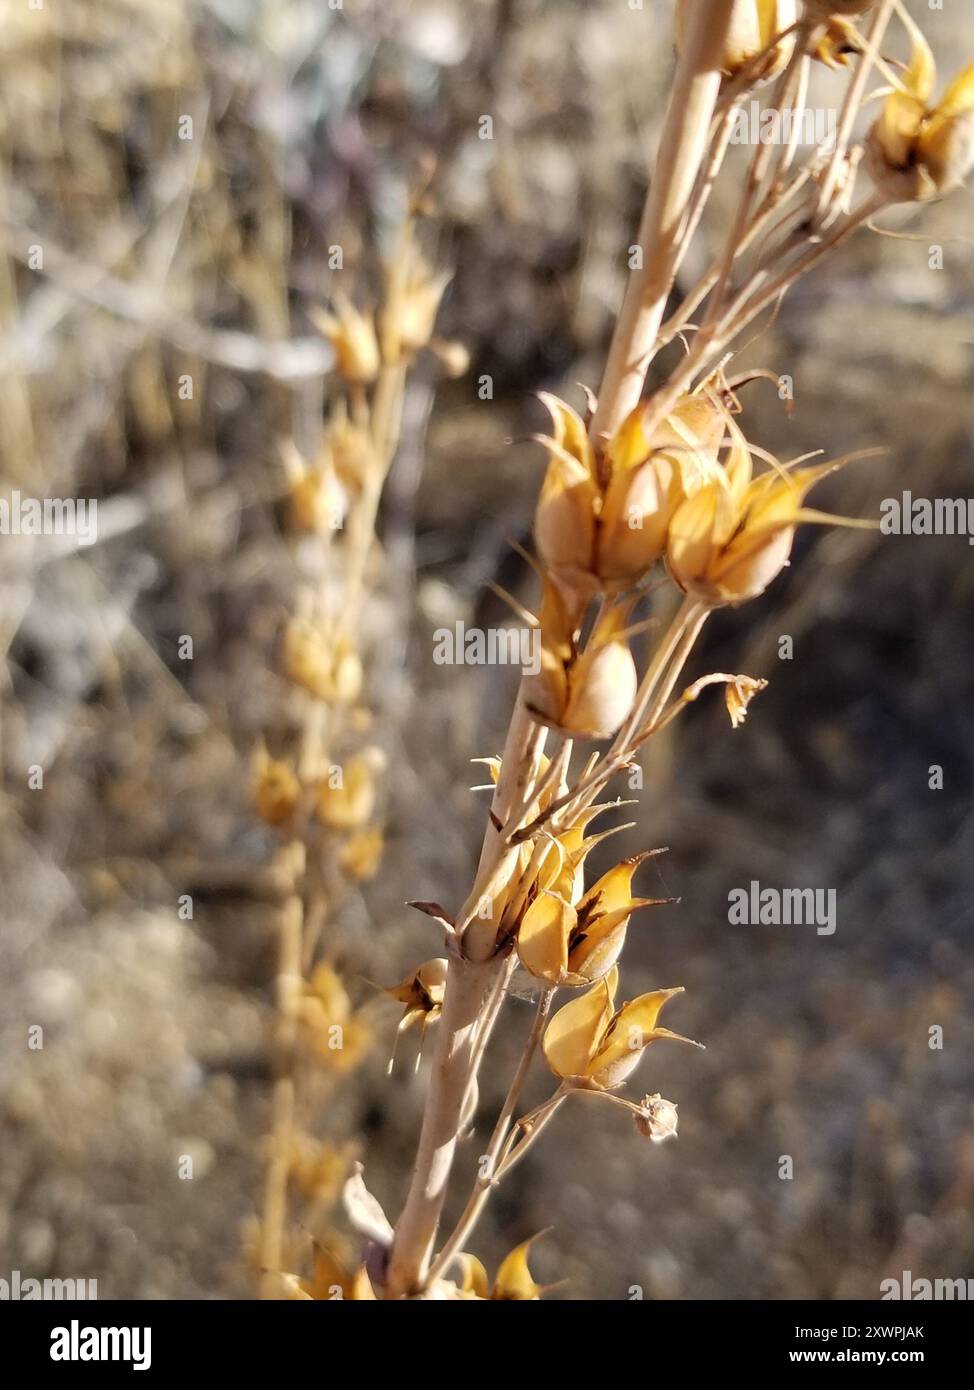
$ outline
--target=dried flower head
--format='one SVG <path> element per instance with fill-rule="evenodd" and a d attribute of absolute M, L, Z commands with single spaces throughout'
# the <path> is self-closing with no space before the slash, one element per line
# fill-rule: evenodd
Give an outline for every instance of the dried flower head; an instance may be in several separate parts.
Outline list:
<path fill-rule="evenodd" d="M 492 1285 L 482 1261 L 464 1251 L 456 1258 L 462 1272 L 459 1288 L 463 1296 L 470 1299 L 504 1301 L 539 1301 L 547 1286 L 539 1285 L 534 1279 L 529 1269 L 528 1258 L 532 1245 L 540 1237 L 536 1235 L 518 1246 L 508 1254 L 499 1266 L 495 1280 Z"/>
<path fill-rule="evenodd" d="M 655 851 L 623 860 L 597 881 L 579 901 L 577 907 L 556 892 L 545 890 L 531 903 L 518 929 L 517 948 L 521 963 L 529 972 L 550 985 L 583 985 L 600 979 L 613 967 L 622 950 L 632 912 L 642 907 L 656 905 L 669 900 L 634 898 L 631 894 L 632 879 L 638 866 Z"/>
<path fill-rule="evenodd" d="M 700 1045 L 657 1025 L 658 1015 L 668 1000 L 683 992 L 682 987 L 660 990 L 645 994 L 615 1010 L 614 1002 L 618 981 L 618 968 L 614 966 L 594 987 L 561 1008 L 548 1025 L 543 1038 L 544 1055 L 555 1075 L 575 1084 L 603 1090 L 613 1090 L 622 1084 L 638 1064 L 646 1048 L 655 1041 L 665 1038 Z"/>
<path fill-rule="evenodd" d="M 309 316 L 335 349 L 337 369 L 346 382 L 355 385 L 367 385 L 376 378 L 380 365 L 380 355 L 373 316 L 358 310 L 344 295 L 339 294 L 334 297 L 334 312 L 312 308 Z"/>
<path fill-rule="evenodd" d="M 376 749 L 369 749 L 348 759 L 342 768 L 333 768 L 321 783 L 317 805 L 317 813 L 320 821 L 331 829 L 349 831 L 359 829 L 372 819 L 376 802 L 376 773 L 382 766 L 382 755 Z"/>
<path fill-rule="evenodd" d="M 381 328 L 383 352 L 388 361 L 395 362 L 413 356 L 430 343 L 442 296 L 452 277 L 452 272 L 434 272 L 414 242 L 410 241 L 400 254 L 398 262 L 391 271 L 390 290 L 382 318 Z"/>
<path fill-rule="evenodd" d="M 722 70 L 727 77 L 734 77 L 749 64 L 754 64 L 754 78 L 765 80 L 781 72 L 791 56 L 795 43 L 795 32 L 784 34 L 796 24 L 798 16 L 796 0 L 735 0 L 733 11 L 722 60 Z M 697 0 L 678 0 L 676 15 L 676 33 L 678 50 L 683 48 L 691 7 Z M 778 43 L 774 42 L 778 35 L 785 35 Z"/>
<path fill-rule="evenodd" d="M 354 1009 L 343 982 L 332 964 L 323 960 L 315 968 L 309 980 L 305 982 L 299 1004 L 298 1015 L 309 1051 L 330 1068 L 343 1072 L 354 1069 L 360 1062 L 371 1040 L 371 1032 L 361 1016 Z"/>
<path fill-rule="evenodd" d="M 958 74 L 937 103 L 932 102 L 937 76 L 933 55 L 921 32 L 913 26 L 913 56 L 901 90 L 892 92 L 886 99 L 881 113 L 867 139 L 867 165 L 877 188 L 893 202 L 922 201 L 959 186 L 974 166 L 974 63 Z"/>
<path fill-rule="evenodd" d="M 258 813 L 267 824 L 277 826 L 284 824 L 293 814 L 301 795 L 301 784 L 292 765 L 284 760 L 271 758 L 265 746 L 261 746 L 256 753 L 255 779 L 253 795 Z"/>
<path fill-rule="evenodd" d="M 777 466 L 754 478 L 750 449 L 735 422 L 727 420 L 733 441 L 724 468 L 682 505 L 671 522 L 667 554 L 668 569 L 681 589 L 709 606 L 740 603 L 761 594 L 789 561 L 796 526 L 803 522 L 854 526 L 869 524 L 825 514 L 803 507 L 804 498 L 816 482 L 842 466 L 842 460 L 788 470 Z"/>

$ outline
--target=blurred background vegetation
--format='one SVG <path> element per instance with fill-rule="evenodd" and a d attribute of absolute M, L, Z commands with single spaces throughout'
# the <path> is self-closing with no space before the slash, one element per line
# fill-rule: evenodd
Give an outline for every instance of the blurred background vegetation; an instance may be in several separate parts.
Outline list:
<path fill-rule="evenodd" d="M 377 878 L 344 896 L 333 922 L 335 963 L 375 1037 L 368 1062 L 329 1093 L 310 1127 L 341 1154 L 363 1153 L 370 1186 L 393 1213 L 404 1193 L 424 1090 L 408 1053 L 391 1081 L 384 1076 L 396 1011 L 367 1001 L 440 945 L 407 898 L 458 903 L 468 883 L 485 813 L 469 758 L 498 751 L 513 692 L 512 671 L 434 665 L 432 631 L 447 622 L 506 622 L 490 579 L 532 600 L 532 576 L 508 542 L 526 539 L 543 457 L 524 437 L 544 422 L 533 392 L 597 385 L 672 68 L 668 2 L 494 0 L 90 0 L 82 7 L 0 0 L 0 454 L 6 491 L 98 498 L 99 540 L 91 549 L 4 536 L 0 549 L 4 803 L 0 832 L 0 1270 L 98 1279 L 101 1297 L 249 1297 L 255 1281 L 242 1249 L 260 1190 L 275 947 L 260 875 L 275 845 L 251 807 L 251 757 L 258 738 L 293 719 L 277 653 L 296 578 L 281 522 L 280 440 L 314 449 L 329 396 L 329 352 L 307 314 L 340 288 L 368 295 L 422 160 L 436 157 L 426 252 L 454 272 L 440 327 L 469 346 L 471 371 L 446 383 L 431 365 L 412 379 L 402 441 L 381 515 L 382 546 L 364 632 L 377 734 L 387 753 L 384 860 Z M 682 982 L 688 990 L 671 1025 L 707 1043 L 707 1052 L 653 1049 L 639 1080 L 680 1104 L 680 1140 L 650 1149 L 613 1115 L 568 1107 L 496 1203 L 475 1247 L 490 1263 L 539 1228 L 538 1275 L 568 1281 L 556 1298 L 714 1298 L 875 1297 L 886 1274 L 974 1277 L 972 778 L 974 667 L 972 569 L 963 538 L 804 534 L 789 572 L 757 603 L 714 620 L 693 670 L 747 671 L 772 682 L 733 735 L 717 699 L 696 706 L 651 757 L 630 848 L 669 844 L 643 881 L 682 900 L 632 928 L 624 993 Z M 864 234 L 794 292 L 740 359 L 794 377 L 796 405 L 789 417 L 766 382 L 747 388 L 745 423 L 751 437 L 785 456 L 888 443 L 889 458 L 858 466 L 824 489 L 821 506 L 873 516 L 886 495 L 971 495 L 971 193 L 965 190 L 921 213 L 889 217 L 904 239 Z M 839 929 L 728 926 L 727 893 L 750 882 L 836 888 Z M 974 19 L 963 4 L 911 5 L 948 72 L 974 50 Z M 482 1100 L 498 1100 L 531 1009 L 513 1005 Z M 718 244 L 735 177 L 712 208 L 698 255 Z M 27 1051 L 26 1028 L 40 1023 L 46 1046 Z M 175 1158 L 189 1154 L 196 1176 L 180 1181 Z M 794 638 L 794 661 L 778 660 L 781 635 Z M 943 245 L 944 270 L 929 269 L 930 244 Z M 779 1180 L 779 1156 L 793 1156 L 794 1179 Z M 32 764 L 44 767 L 43 790 L 27 788 Z"/>

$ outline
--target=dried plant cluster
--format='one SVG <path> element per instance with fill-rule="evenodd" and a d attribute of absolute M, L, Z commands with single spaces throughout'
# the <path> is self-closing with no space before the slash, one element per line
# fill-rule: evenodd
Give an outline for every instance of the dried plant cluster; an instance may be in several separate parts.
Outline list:
<path fill-rule="evenodd" d="M 319 1141 L 307 1132 L 314 1108 L 326 1102 L 330 1087 L 361 1064 L 373 1032 L 365 1010 L 355 1010 L 333 959 L 337 943 L 331 919 L 347 884 L 368 881 L 378 870 L 383 848 L 379 787 L 385 756 L 370 736 L 373 720 L 364 695 L 365 667 L 358 641 L 374 567 L 377 515 L 383 486 L 398 444 L 407 376 L 418 355 L 429 349 L 448 370 L 465 369 L 463 347 L 434 338 L 433 323 L 449 276 L 431 271 L 418 244 L 416 222 L 422 199 L 419 193 L 388 264 L 383 268 L 381 301 L 374 311 L 337 296 L 333 310 L 312 316 L 334 351 L 338 386 L 318 455 L 309 461 L 290 438 L 282 447 L 287 522 L 299 581 L 281 642 L 281 669 L 297 701 L 289 746 L 273 757 L 262 743 L 256 755 L 254 800 L 260 816 L 283 840 L 272 869 L 283 888 L 275 922 L 278 941 L 276 1070 L 261 1217 L 249 1231 L 250 1252 L 264 1297 L 282 1297 L 299 1287 L 291 1270 L 299 1264 L 307 1230 L 321 1229 L 352 1160 L 351 1149 Z M 343 1269 L 341 1236 L 333 1231 L 327 1248 L 316 1246 L 312 1287 L 355 1295 L 363 1282 Z"/>
<path fill-rule="evenodd" d="M 788 563 L 799 524 L 870 526 L 807 505 L 814 485 L 856 457 L 779 460 L 747 436 L 743 400 L 750 382 L 776 373 L 733 370 L 743 333 L 798 280 L 891 205 L 924 202 L 959 185 L 974 163 L 974 66 L 939 93 L 930 48 L 898 0 L 797 4 L 770 0 L 678 0 L 675 13 L 676 72 L 629 283 L 598 392 L 587 391 L 583 409 L 546 395 L 551 429 L 538 440 L 548 460 L 533 525 L 538 611 L 518 610 L 540 643 L 540 669 L 523 676 L 502 755 L 485 759 L 494 789 L 480 860 L 468 897 L 458 911 L 416 903 L 444 932 L 444 953 L 424 962 L 389 992 L 406 1007 L 401 1026 L 436 1027 L 428 1094 L 412 1179 L 398 1221 L 388 1221 L 357 1170 L 344 1189 L 346 1216 L 365 1247 L 347 1268 L 322 1251 L 312 1280 L 286 1274 L 280 1232 L 286 1164 L 269 1181 L 263 1265 L 292 1296 L 309 1298 L 538 1299 L 543 1292 L 528 1268 L 531 1240 L 514 1249 L 492 1280 L 467 1247 L 483 1208 L 570 1098 L 628 1111 L 638 1134 L 658 1143 L 676 1135 L 676 1106 L 655 1092 L 634 1100 L 620 1092 L 656 1041 L 690 1041 L 662 1024 L 678 1015 L 675 986 L 620 1000 L 620 966 L 633 914 L 663 903 L 638 894 L 636 872 L 658 849 L 623 859 L 591 883 L 586 876 L 590 851 L 625 826 L 604 821 L 625 805 L 611 786 L 647 745 L 710 685 L 722 686 L 733 728 L 766 681 L 736 672 L 714 672 L 680 690 L 680 675 L 710 614 L 760 597 Z M 355 437 L 369 440 L 372 462 L 362 487 L 364 530 L 343 549 L 345 609 L 337 627 L 312 596 L 288 636 L 288 673 L 330 712 L 356 703 L 360 679 L 351 642 L 363 572 L 361 536 L 373 536 L 376 499 L 395 441 L 394 408 L 409 352 L 428 342 L 443 280 L 420 272 L 408 239 L 391 271 L 388 308 L 378 327 L 344 301 L 319 322 L 335 346 L 349 398 L 330 445 L 335 460 Z M 314 729 L 300 764 L 266 763 L 259 792 L 265 818 L 367 836 L 374 768 L 364 751 L 346 764 L 347 785 L 337 798 L 323 783 L 321 733 Z M 459 1144 L 478 1130 L 478 1076 L 519 970 L 538 995 L 534 1021 L 499 1115 L 479 1156 L 468 1198 L 450 1232 L 439 1237 Z M 739 111 L 757 95 L 765 113 L 792 116 L 787 138 L 756 144 L 722 248 L 692 290 L 672 304 L 674 285 L 726 161 Z M 280 1109 L 273 1143 L 279 1162 L 292 1128 L 294 1037 L 318 985 L 296 986 L 308 953 L 298 925 L 282 932 Z M 804 148 L 798 134 L 815 64 L 836 69 L 847 81 L 836 130 L 820 147 Z M 322 497 L 342 472 L 294 475 L 294 515 L 315 531 Z M 522 1114 L 521 1097 L 536 1062 L 553 1076 L 549 1099 Z M 633 638 L 657 632 L 643 666 L 634 657 Z M 306 865 L 307 833 L 298 830 L 288 852 Z M 342 852 L 356 863 L 364 851 L 353 837 Z"/>

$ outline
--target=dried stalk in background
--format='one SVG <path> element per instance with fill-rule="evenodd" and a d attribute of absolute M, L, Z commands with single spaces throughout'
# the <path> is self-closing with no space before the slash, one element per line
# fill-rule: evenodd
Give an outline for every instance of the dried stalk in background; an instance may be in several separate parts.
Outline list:
<path fill-rule="evenodd" d="M 370 581 L 380 498 L 398 445 L 407 372 L 419 353 L 430 345 L 454 367 L 464 361 L 460 345 L 432 342 L 433 323 L 448 276 L 432 273 L 419 250 L 412 210 L 385 272 L 383 298 L 375 315 L 337 297 L 333 312 L 317 312 L 315 320 L 334 348 L 342 391 L 333 407 L 320 456 L 309 464 L 290 441 L 282 452 L 288 476 L 288 522 L 305 576 L 283 638 L 283 667 L 302 704 L 295 751 L 280 758 L 259 750 L 255 797 L 260 816 L 286 838 L 274 866 L 286 888 L 276 918 L 279 945 L 276 987 L 275 1071 L 262 1216 L 253 1241 L 263 1297 L 312 1297 L 317 1288 L 355 1290 L 333 1250 L 319 1244 L 311 1283 L 295 1276 L 303 1230 L 318 1235 L 351 1156 L 305 1134 L 302 1122 L 316 1070 L 332 1084 L 360 1062 L 371 1032 L 361 1012 L 355 1012 L 331 960 L 336 944 L 329 926 L 342 882 L 361 882 L 377 872 L 383 841 L 377 810 L 382 751 L 365 741 L 372 719 L 363 701 L 365 674 L 359 636 Z M 293 1210 L 297 1187 L 306 1199 L 299 1218 Z"/>

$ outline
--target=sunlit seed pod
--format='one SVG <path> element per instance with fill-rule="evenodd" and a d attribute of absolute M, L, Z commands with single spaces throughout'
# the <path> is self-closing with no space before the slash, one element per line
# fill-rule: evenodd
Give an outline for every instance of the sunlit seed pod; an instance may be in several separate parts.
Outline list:
<path fill-rule="evenodd" d="M 343 486 L 353 492 L 359 491 L 374 465 L 374 450 L 371 437 L 367 430 L 350 421 L 344 407 L 337 407 L 328 434 L 328 445 L 337 475 Z"/>
<path fill-rule="evenodd" d="M 534 537 L 539 556 L 548 571 L 565 582 L 591 591 L 596 587 L 592 573 L 599 494 L 593 480 L 576 461 L 553 456 L 549 462 L 535 512 Z"/>
<path fill-rule="evenodd" d="M 565 981 L 569 967 L 569 944 L 572 932 L 577 924 L 577 917 L 573 906 L 552 893 L 542 892 L 531 903 L 519 924 L 517 938 L 517 951 L 520 962 L 532 975 L 551 985 L 560 985 Z"/>
<path fill-rule="evenodd" d="M 661 990 L 643 995 L 615 1010 L 614 1002 L 618 981 L 618 968 L 614 967 L 595 986 L 561 1008 L 549 1023 L 542 1041 L 543 1054 L 555 1075 L 579 1085 L 606 1090 L 616 1090 L 635 1069 L 649 1044 L 662 1039 L 693 1042 L 658 1025 L 658 1015 L 669 999 L 682 992 L 681 988 Z"/>
<path fill-rule="evenodd" d="M 288 499 L 290 525 L 295 531 L 326 536 L 340 529 L 346 508 L 346 497 L 332 467 L 328 465 L 309 469 L 292 485 Z"/>
<path fill-rule="evenodd" d="M 353 704 L 361 694 L 364 677 L 361 659 L 348 638 L 340 638 L 336 646 L 333 656 L 331 675 L 331 691 L 336 702 L 345 705 Z"/>
<path fill-rule="evenodd" d="M 432 958 L 408 973 L 397 985 L 389 987 L 385 992 L 406 1006 L 407 1010 L 419 1010 L 424 1014 L 438 1013 L 443 1001 L 449 964 L 445 958 Z"/>
<path fill-rule="evenodd" d="M 959 186 L 974 167 L 974 63 L 959 73 L 936 104 L 932 102 L 936 81 L 936 66 L 929 46 L 917 27 L 912 26 L 913 52 L 911 63 L 903 78 L 903 89 L 889 94 L 866 139 L 866 167 L 876 187 L 890 202 L 924 201 Z"/>
<path fill-rule="evenodd" d="M 254 799 L 258 813 L 265 822 L 273 826 L 280 826 L 290 818 L 297 806 L 301 793 L 300 782 L 291 764 L 283 760 L 269 758 L 264 749 L 258 756 L 254 792 Z"/>
<path fill-rule="evenodd" d="M 538 1301 L 545 1290 L 545 1286 L 540 1285 L 534 1280 L 528 1265 L 528 1256 L 531 1248 L 538 1235 L 519 1245 L 506 1256 L 499 1267 L 490 1295 L 492 1300 L 503 1301 Z"/>
<path fill-rule="evenodd" d="M 464 344 L 456 340 L 446 340 L 434 338 L 430 340 L 429 346 L 447 375 L 450 379 L 457 379 L 465 375 L 470 370 L 470 353 Z"/>
<path fill-rule="evenodd" d="M 337 370 L 348 383 L 355 385 L 368 385 L 376 378 L 380 365 L 379 347 L 372 315 L 358 310 L 345 296 L 335 295 L 334 313 L 315 308 L 310 311 L 311 319 L 335 349 Z"/>
<path fill-rule="evenodd" d="M 428 272 L 418 274 L 407 288 L 404 296 L 400 315 L 396 324 L 401 352 L 409 354 L 416 353 L 429 344 L 442 296 L 451 278 L 449 272 L 431 276 Z"/>
<path fill-rule="evenodd" d="M 632 709 L 638 686 L 638 675 L 633 657 L 626 641 L 613 636 L 597 645 L 592 645 L 594 634 L 589 644 L 568 672 L 566 703 L 559 722 L 563 729 L 577 737 L 596 739 L 605 739 L 614 735 Z"/>
<path fill-rule="evenodd" d="M 284 634 L 282 650 L 282 666 L 287 677 L 319 699 L 330 700 L 333 696 L 332 673 L 332 654 L 320 627 L 304 618 L 295 616 L 288 621 Z"/>
<path fill-rule="evenodd" d="M 772 47 L 773 40 L 794 25 L 798 18 L 797 0 L 735 0 L 721 63 L 724 76 L 734 77 L 767 49 L 767 54 L 757 63 L 755 79 L 766 80 L 780 73 L 789 61 L 795 45 L 795 33 L 788 34 Z M 678 50 L 683 49 L 692 10 L 699 4 L 699 0 L 678 0 L 676 12 L 676 38 Z"/>
<path fill-rule="evenodd" d="M 427 1028 L 439 1019 L 444 998 L 449 965 L 445 958 L 434 958 L 425 962 L 407 975 L 397 985 L 387 988 L 384 992 L 405 1007 L 396 1032 L 396 1041 L 405 1033 L 418 1025 L 421 1030 L 421 1034 L 424 1039 Z M 395 1058 L 395 1043 L 389 1062 L 389 1072 L 393 1069 Z"/>
<path fill-rule="evenodd" d="M 654 1042 L 664 1038 L 687 1042 L 692 1041 L 658 1026 L 657 1019 L 664 1005 L 673 997 L 683 992 L 681 987 L 649 992 L 623 1005 L 614 1016 L 590 1065 L 589 1076 L 592 1082 L 602 1089 L 613 1090 L 622 1085 L 639 1065 L 648 1046 Z"/>
<path fill-rule="evenodd" d="M 856 54 L 862 51 L 862 44 L 855 27 L 845 19 L 833 16 L 829 18 L 827 25 L 819 31 L 810 50 L 811 57 L 834 69 L 847 68 Z"/>
<path fill-rule="evenodd" d="M 598 586 L 593 571 L 596 524 L 601 498 L 595 472 L 595 458 L 584 423 L 574 410 L 559 398 L 542 392 L 540 398 L 551 416 L 553 433 L 539 440 L 549 452 L 549 461 L 535 513 L 534 530 L 535 543 L 545 570 L 562 585 L 589 596 Z"/>
<path fill-rule="evenodd" d="M 974 166 L 974 66 L 964 76 L 967 104 L 953 107 L 945 105 L 937 110 L 925 123 L 918 140 L 917 157 L 928 173 L 937 192 L 942 194 L 951 191 L 964 183 Z"/>
<path fill-rule="evenodd" d="M 609 589 L 616 585 L 626 587 L 635 582 L 655 564 L 664 551 L 669 522 L 674 509 L 683 496 L 679 467 L 673 459 L 661 454 L 634 468 L 614 475 L 607 489 L 598 530 L 595 568 L 600 580 Z"/>
<path fill-rule="evenodd" d="M 354 830 L 363 826 L 373 817 L 376 801 L 374 761 L 366 755 L 359 754 L 351 757 L 341 770 L 341 777 L 333 781 L 331 774 L 323 780 L 319 790 L 317 814 L 322 823 L 334 830 Z"/>
<path fill-rule="evenodd" d="M 379 827 L 371 826 L 353 834 L 342 847 L 339 857 L 339 864 L 342 871 L 346 876 L 356 882 L 366 882 L 374 877 L 380 865 L 384 843 L 383 833 Z"/>

